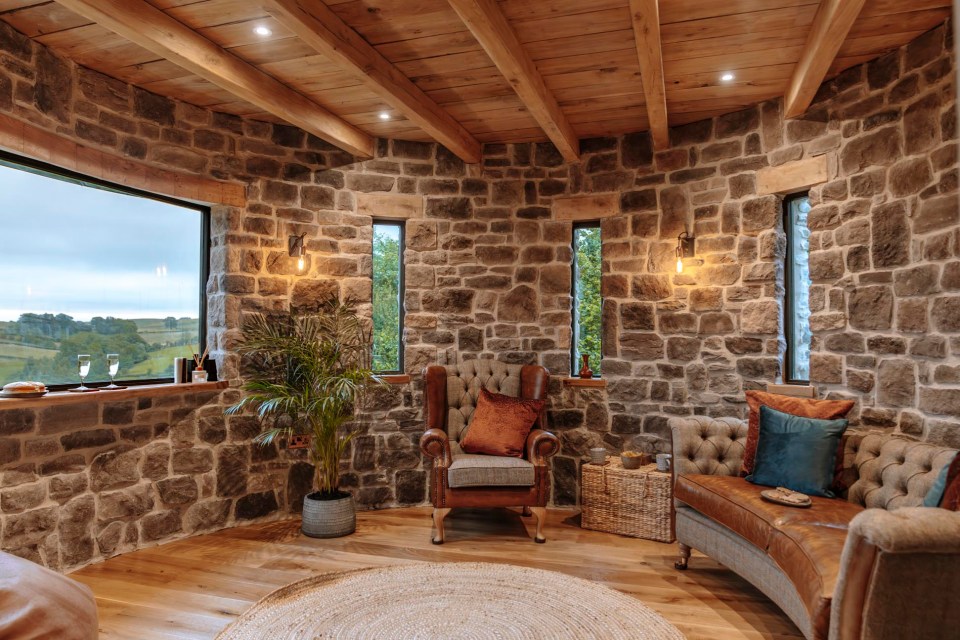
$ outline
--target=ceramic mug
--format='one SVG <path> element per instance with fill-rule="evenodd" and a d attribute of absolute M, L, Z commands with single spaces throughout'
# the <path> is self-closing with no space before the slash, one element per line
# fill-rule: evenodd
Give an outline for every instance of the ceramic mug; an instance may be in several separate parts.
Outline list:
<path fill-rule="evenodd" d="M 671 470 L 672 460 L 672 454 L 661 453 L 656 455 L 656 460 L 657 470 L 662 472 L 666 472 Z"/>
<path fill-rule="evenodd" d="M 607 454 L 607 450 L 602 447 L 596 447 L 589 450 L 590 458 L 591 463 L 596 464 L 604 464 L 606 460 Z"/>

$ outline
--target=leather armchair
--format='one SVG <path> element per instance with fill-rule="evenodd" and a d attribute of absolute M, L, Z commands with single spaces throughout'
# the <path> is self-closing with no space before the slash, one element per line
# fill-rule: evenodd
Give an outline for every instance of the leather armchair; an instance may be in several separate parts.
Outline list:
<path fill-rule="evenodd" d="M 434 545 L 444 542 L 444 519 L 453 507 L 523 507 L 525 516 L 532 512 L 537 518 L 536 542 L 545 543 L 543 531 L 550 488 L 549 459 L 559 451 L 559 440 L 546 429 L 546 411 L 541 411 L 527 439 L 524 456 L 519 458 L 465 454 L 459 447 L 460 437 L 468 426 L 481 387 L 496 393 L 530 399 L 546 399 L 550 374 L 543 367 L 534 365 L 511 365 L 491 360 L 469 360 L 457 366 L 428 366 L 424 372 L 426 429 L 420 440 L 421 451 L 431 460 L 430 491 L 435 529 Z"/>

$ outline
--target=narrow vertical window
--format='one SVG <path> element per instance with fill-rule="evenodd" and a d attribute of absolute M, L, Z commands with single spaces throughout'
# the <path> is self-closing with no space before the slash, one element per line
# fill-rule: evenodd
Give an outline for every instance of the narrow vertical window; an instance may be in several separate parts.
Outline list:
<path fill-rule="evenodd" d="M 601 319 L 602 309 L 601 286 L 601 230 L 598 222 L 575 225 L 573 232 L 573 276 L 572 280 L 573 314 L 572 326 L 573 332 L 572 366 L 571 373 L 575 376 L 583 367 L 583 355 L 588 355 L 589 365 L 595 377 L 601 374 Z"/>
<path fill-rule="evenodd" d="M 810 204 L 806 193 L 787 198 L 784 203 L 784 227 L 786 232 L 787 244 L 785 271 L 785 326 L 786 352 L 785 377 L 787 383 L 806 383 L 809 379 L 811 338 L 810 319 L 810 294 L 809 243 L 810 233 L 807 222 Z"/>
<path fill-rule="evenodd" d="M 394 221 L 375 221 L 373 225 L 373 245 L 372 249 L 373 289 L 372 293 L 373 311 L 373 369 L 378 372 L 387 373 L 400 373 L 403 369 L 402 329 L 403 323 L 403 223 Z"/>

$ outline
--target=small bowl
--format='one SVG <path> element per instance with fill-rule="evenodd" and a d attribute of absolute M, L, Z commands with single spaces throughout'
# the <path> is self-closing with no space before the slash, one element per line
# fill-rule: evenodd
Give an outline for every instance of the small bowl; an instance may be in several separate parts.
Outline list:
<path fill-rule="evenodd" d="M 643 464 L 643 456 L 629 456 L 621 455 L 620 457 L 623 468 L 632 470 L 640 468 Z"/>

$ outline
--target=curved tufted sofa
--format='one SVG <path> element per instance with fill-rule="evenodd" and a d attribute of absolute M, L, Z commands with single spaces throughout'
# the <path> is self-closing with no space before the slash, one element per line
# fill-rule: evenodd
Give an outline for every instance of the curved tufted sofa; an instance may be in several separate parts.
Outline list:
<path fill-rule="evenodd" d="M 760 500 L 760 488 L 739 477 L 748 425 L 738 419 L 697 417 L 670 419 L 674 454 L 676 534 L 682 555 L 677 568 L 686 568 L 691 547 L 709 555 L 749 580 L 782 608 L 809 640 L 888 640 L 912 638 L 937 639 L 955 638 L 960 624 L 960 608 L 956 605 L 960 587 L 960 513 L 920 506 L 941 469 L 957 451 L 891 434 L 850 433 L 845 437 L 843 462 L 836 477 L 845 497 L 833 499 L 814 497 L 811 509 L 785 507 Z"/>

